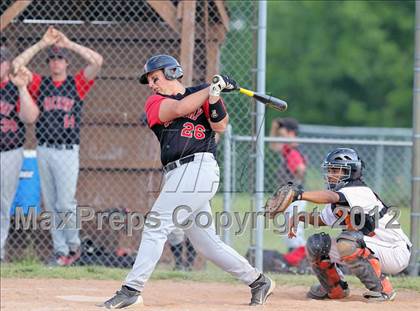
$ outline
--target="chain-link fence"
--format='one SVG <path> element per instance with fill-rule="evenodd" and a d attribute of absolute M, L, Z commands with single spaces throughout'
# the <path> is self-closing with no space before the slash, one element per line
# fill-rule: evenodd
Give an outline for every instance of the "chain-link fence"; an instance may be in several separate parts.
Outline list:
<path fill-rule="evenodd" d="M 47 263 L 52 259 L 55 264 L 62 254 L 77 258 L 81 239 L 81 257 L 72 264 L 98 264 L 117 267 L 131 267 L 140 241 L 142 217 L 149 211 L 159 192 L 162 176 L 158 142 L 145 122 L 144 103 L 150 91 L 137 82 L 147 58 L 156 54 L 170 54 L 179 59 L 186 74 L 183 82 L 194 85 L 210 79 L 213 74 L 220 72 L 231 75 L 244 87 L 256 89 L 258 1 L 113 1 L 109 0 L 63 1 L 47 1 L 35 0 L 1 33 L 1 41 L 15 57 L 40 41 L 49 26 L 53 26 L 71 40 L 100 54 L 103 58 L 103 64 L 93 86 L 82 84 L 81 70 L 92 64 L 82 54 L 72 50 L 65 55 L 68 65 L 67 72 L 76 79 L 68 86 L 80 102 L 74 103 L 58 100 L 41 111 L 41 116 L 53 111 L 61 111 L 59 123 L 52 115 L 41 123 L 26 126 L 25 154 L 2 147 L 2 166 L 2 247 L 9 232 L 2 258 L 11 261 L 34 256 Z M 366 164 L 366 180 L 389 204 L 405 207 L 409 205 L 411 150 L 406 133 L 398 137 L 380 130 L 381 135 L 367 134 L 366 129 L 352 130 L 302 126 L 300 147 L 308 162 L 304 187 L 311 190 L 323 187 L 320 164 L 327 151 L 338 146 L 351 146 L 357 149 Z M 231 166 L 232 212 L 237 212 L 242 222 L 231 229 L 231 244 L 243 255 L 254 245 L 254 233 L 251 229 L 253 219 L 246 219 L 246 212 L 254 210 L 253 195 L 255 188 L 255 142 L 250 138 L 258 132 L 255 126 L 255 105 L 248 97 L 230 93 L 225 96 L 233 132 Z M 168 239 L 161 262 L 177 269 L 204 268 L 205 262 L 181 232 L 174 232 Z M 80 220 L 84 216 L 81 230 L 52 238 L 46 211 L 65 210 L 62 206 L 74 206 L 73 191 L 76 195 Z M 29 70 L 43 77 L 37 88 L 29 88 L 39 102 L 49 96 L 63 97 L 63 93 L 47 93 L 61 85 L 42 83 L 53 73 L 47 49 L 43 48 L 27 61 Z M 269 193 L 278 185 L 283 159 L 267 142 L 265 158 L 265 191 Z M 1 115 L 2 135 L 19 127 L 17 115 L 7 115 L 8 106 L 16 104 L 16 97 L 8 97 L 2 92 Z M 278 236 L 265 230 L 265 247 L 272 249 L 282 249 Z M 222 210 L 222 190 L 226 181 L 222 179 L 219 193 L 213 202 L 215 212 Z M 76 136 L 64 142 L 56 129 L 64 127 Z M 223 171 L 225 151 L 221 140 L 218 151 L 218 161 Z M 14 1 L 6 0 L 0 4 L 0 13 L 11 7 Z M 377 142 L 343 142 L 356 137 L 360 140 L 368 138 Z M 5 193 L 11 193 L 18 188 L 15 199 L 11 194 L 3 201 Z M 12 219 L 10 230 L 6 225 L 10 215 Z M 35 220 L 29 224 L 31 214 Z"/>
<path fill-rule="evenodd" d="M 217 72 L 228 73 L 237 79 L 240 85 L 255 86 L 256 33 L 257 3 L 238 1 L 123 1 L 111 0 L 61 1 L 33 0 L 21 13 L 16 1 L 6 0 L 1 3 L 0 14 L 10 8 L 17 17 L 1 32 L 1 43 L 13 56 L 10 61 L 31 47 L 38 44 L 36 51 L 26 56 L 27 67 L 35 76 L 28 88 L 40 106 L 40 116 L 35 124 L 26 126 L 25 157 L 18 145 L 2 149 L 2 248 L 2 259 L 15 260 L 29 256 L 37 256 L 42 262 L 71 263 L 82 251 L 78 264 L 103 264 L 109 266 L 128 266 L 132 264 L 140 241 L 141 230 L 128 231 L 131 214 L 135 212 L 145 215 L 150 209 L 159 192 L 162 176 L 158 142 L 145 123 L 143 109 L 146 98 L 151 92 L 137 82 L 147 58 L 157 54 L 170 54 L 179 59 L 184 70 L 184 84 L 192 85 L 208 81 Z M 173 234 L 160 261 L 181 269 L 203 266 L 203 259 L 196 254 L 188 240 L 181 234 Z M 93 77 L 92 68 L 100 65 L 79 48 L 70 48 L 63 38 L 58 45 L 66 48 L 62 55 L 59 49 L 51 52 L 46 45 L 38 46 L 50 25 L 71 41 L 88 48 L 103 58 L 102 67 L 92 87 L 88 81 Z M 249 135 L 252 129 L 251 114 L 253 107 L 247 98 L 233 94 L 226 97 L 233 124 L 239 133 Z M 50 230 L 46 212 L 56 215 L 74 209 L 76 194 L 79 216 L 85 216 L 80 232 L 72 230 Z M 6 98 L 2 92 L 2 140 L 7 129 L 5 125 L 7 120 L 22 128 L 17 115 L 7 115 L 4 107 L 16 105 L 16 89 L 11 87 L 14 98 Z M 59 68 L 51 63 L 65 59 L 67 65 L 65 69 L 70 78 L 63 84 L 53 82 Z M 135 227 L 143 220 L 137 217 L 131 225 Z M 73 215 L 64 227 L 79 219 Z M 117 228 L 110 228 L 110 220 L 117 221 Z M 28 221 L 34 216 L 36 227 Z M 22 164 L 19 187 L 16 185 Z M 7 225 L 10 215 L 12 219 L 9 231 Z M 18 188 L 15 201 L 12 194 Z M 38 76 L 38 85 L 32 85 Z M 221 164 L 224 156 L 219 152 Z M 5 193 L 9 196 L 3 203 Z"/>

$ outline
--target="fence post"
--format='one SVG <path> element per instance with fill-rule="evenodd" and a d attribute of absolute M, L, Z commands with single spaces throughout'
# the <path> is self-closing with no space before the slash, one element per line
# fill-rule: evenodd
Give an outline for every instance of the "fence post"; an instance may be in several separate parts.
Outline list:
<path fill-rule="evenodd" d="M 380 193 L 382 192 L 383 171 L 384 167 L 384 146 L 382 145 L 378 147 L 376 152 L 375 161 L 375 165 L 374 182 L 375 192 Z M 384 136 L 380 136 L 378 140 L 384 140 L 385 138 Z"/>
<path fill-rule="evenodd" d="M 420 211 L 420 133 L 420 20 L 420 1 L 417 0 L 415 4 L 416 8 L 415 49 L 414 75 L 413 98 L 413 140 L 412 175 L 412 195 L 411 218 L 411 229 L 410 236 L 413 246 L 410 264 L 410 274 L 413 276 L 418 276 L 419 270 L 419 254 L 420 242 L 419 233 Z"/>
<path fill-rule="evenodd" d="M 255 209 L 257 214 L 263 211 L 264 189 L 264 148 L 265 126 L 264 120 L 265 106 L 261 103 L 257 103 L 256 130 L 257 128 L 256 159 L 256 174 L 255 197 Z M 266 38 L 267 16 L 267 1 L 259 1 L 258 26 L 258 57 L 257 66 L 258 70 L 257 75 L 257 90 L 261 93 L 265 93 L 266 55 Z M 263 244 L 264 222 L 263 216 L 257 217 L 256 244 L 256 268 L 263 272 Z"/>

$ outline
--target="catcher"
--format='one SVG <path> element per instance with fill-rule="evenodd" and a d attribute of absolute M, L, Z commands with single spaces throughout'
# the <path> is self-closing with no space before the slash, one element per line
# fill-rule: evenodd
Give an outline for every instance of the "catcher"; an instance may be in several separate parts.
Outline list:
<path fill-rule="evenodd" d="M 347 148 L 337 148 L 328 154 L 323 163 L 324 174 L 329 190 L 305 192 L 301 189 L 290 184 L 280 188 L 267 202 L 266 207 L 267 212 L 271 217 L 285 210 L 291 202 L 300 199 L 327 205 L 320 213 L 315 212 L 309 213 L 309 224 L 335 227 L 339 224 L 343 231 L 335 238 L 323 232 L 310 236 L 307 241 L 307 257 L 320 284 L 312 286 L 307 294 L 310 299 L 339 299 L 349 296 L 349 288 L 341 272 L 337 267 L 337 263 L 347 266 L 354 275 L 358 277 L 368 290 L 363 296 L 370 301 L 391 301 L 397 296 L 386 274 L 397 274 L 408 266 L 412 244 L 396 222 L 389 208 L 362 180 L 362 172 L 364 165 L 355 150 Z M 305 221 L 305 214 L 297 217 L 291 217 L 289 223 L 289 238 L 295 237 L 296 221 Z"/>

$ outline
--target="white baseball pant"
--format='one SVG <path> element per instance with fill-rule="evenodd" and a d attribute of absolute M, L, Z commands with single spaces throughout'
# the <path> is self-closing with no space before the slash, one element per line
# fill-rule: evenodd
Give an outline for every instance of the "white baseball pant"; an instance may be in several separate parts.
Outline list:
<path fill-rule="evenodd" d="M 1 214 L 1 220 L 0 224 L 1 230 L 1 246 L 0 244 L 1 251 L 0 256 L 3 261 L 5 254 L 5 247 L 10 225 L 10 210 L 18 186 L 19 178 L 23 160 L 23 148 L 18 148 L 13 150 L 2 152 L 0 153 L 1 189 L 1 202 L 0 206 Z"/>
<path fill-rule="evenodd" d="M 183 165 L 165 174 L 165 183 L 161 192 L 150 211 L 154 213 L 154 218 L 158 219 L 160 223 L 156 228 L 145 226 L 143 231 L 142 238 L 135 264 L 126 278 L 124 285 L 142 291 L 161 256 L 167 237 L 175 228 L 173 217 L 175 209 L 180 206 L 190 207 L 191 212 L 184 211 L 175 216 L 180 224 L 189 219 L 191 226 L 184 231 L 198 252 L 202 253 L 205 257 L 246 284 L 252 284 L 261 273 L 251 266 L 245 258 L 238 254 L 235 250 L 223 243 L 215 231 L 214 223 L 206 228 L 195 221 L 196 216 L 202 212 L 211 215 L 210 201 L 216 193 L 219 183 L 219 167 L 211 153 L 196 153 L 194 161 Z"/>

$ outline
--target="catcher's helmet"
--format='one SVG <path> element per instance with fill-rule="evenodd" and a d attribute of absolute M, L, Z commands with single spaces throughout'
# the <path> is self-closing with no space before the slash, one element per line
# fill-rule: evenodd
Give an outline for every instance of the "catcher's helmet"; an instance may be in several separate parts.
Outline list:
<path fill-rule="evenodd" d="M 151 72 L 158 70 L 163 70 L 166 79 L 171 80 L 182 78 L 183 74 L 182 68 L 178 62 L 175 58 L 169 55 L 155 55 L 148 59 L 144 67 L 144 72 L 139 78 L 139 82 L 142 84 L 148 84 L 147 75 Z"/>
<path fill-rule="evenodd" d="M 338 148 L 328 153 L 323 162 L 322 167 L 324 170 L 324 175 L 328 184 L 329 188 L 336 190 L 342 187 L 351 181 L 360 179 L 362 176 L 362 170 L 364 166 L 362 161 L 355 150 L 350 148 Z"/>

